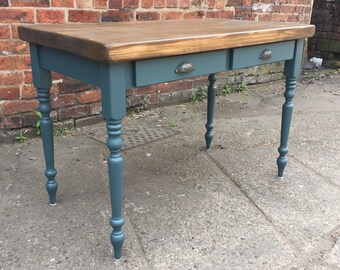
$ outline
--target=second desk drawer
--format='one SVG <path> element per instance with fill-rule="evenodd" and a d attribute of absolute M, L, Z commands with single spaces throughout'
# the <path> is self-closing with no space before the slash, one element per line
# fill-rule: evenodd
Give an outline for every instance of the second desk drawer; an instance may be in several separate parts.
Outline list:
<path fill-rule="evenodd" d="M 234 49 L 232 53 L 231 60 L 231 68 L 234 69 L 249 67 L 258 65 L 267 64 L 284 60 L 288 60 L 292 59 L 294 55 L 295 41 L 287 41 L 276 43 L 244 47 Z"/>
<path fill-rule="evenodd" d="M 154 59 L 150 59 L 138 61 L 135 62 L 135 86 L 137 87 L 152 84 L 182 79 L 190 77 L 202 75 L 224 71 L 229 69 L 229 50 L 219 50 L 215 51 L 170 57 Z"/>

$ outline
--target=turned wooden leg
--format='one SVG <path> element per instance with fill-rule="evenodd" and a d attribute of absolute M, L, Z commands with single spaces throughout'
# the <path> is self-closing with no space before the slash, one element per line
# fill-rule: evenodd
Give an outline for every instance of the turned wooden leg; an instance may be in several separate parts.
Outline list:
<path fill-rule="evenodd" d="M 206 145 L 206 149 L 209 150 L 211 149 L 211 144 L 213 139 L 213 135 L 212 130 L 214 126 L 213 123 L 214 112 L 215 100 L 217 88 L 216 82 L 217 78 L 217 74 L 210 74 L 208 78 L 209 80 L 208 94 L 207 111 L 207 122 L 205 126 L 207 130 L 205 135 Z"/>
<path fill-rule="evenodd" d="M 121 252 L 123 244 L 125 238 L 125 234 L 122 229 L 124 222 L 122 215 L 122 201 L 123 179 L 123 159 L 121 155 L 120 150 L 122 145 L 121 132 L 122 125 L 121 124 L 121 120 L 111 120 L 106 120 L 107 134 L 108 134 L 107 145 L 110 151 L 110 154 L 108 158 L 110 193 L 111 197 L 112 217 L 110 221 L 110 225 L 112 226 L 113 230 L 111 234 L 110 239 L 114 249 L 114 259 L 121 259 Z"/>
<path fill-rule="evenodd" d="M 53 125 L 52 120 L 50 117 L 51 108 L 50 101 L 50 88 L 52 84 L 51 71 L 45 70 L 39 66 L 38 55 L 38 49 L 36 45 L 31 45 L 30 48 L 31 53 L 32 71 L 33 80 L 34 84 L 38 91 L 39 109 L 42 117 L 40 121 L 41 131 L 45 160 L 46 167 L 45 174 L 47 178 L 46 187 L 47 191 L 49 195 L 49 201 L 51 205 L 56 205 L 57 201 L 56 196 L 58 185 L 55 179 L 57 172 L 54 166 L 54 153 L 53 130 Z"/>
<path fill-rule="evenodd" d="M 281 136 L 280 145 L 278 149 L 280 155 L 277 160 L 278 170 L 278 175 L 279 177 L 283 177 L 283 175 L 284 169 L 287 163 L 287 160 L 286 155 L 288 151 L 288 141 L 289 133 L 291 122 L 293 110 L 293 104 L 292 100 L 294 96 L 295 87 L 296 83 L 296 78 L 287 78 L 286 81 L 286 89 L 284 94 L 285 98 L 285 103 L 283 104 L 282 113 L 281 132 Z"/>
<path fill-rule="evenodd" d="M 100 72 L 101 80 L 102 99 L 103 117 L 106 122 L 107 134 L 108 134 L 107 143 L 109 151 L 108 163 L 110 190 L 112 214 L 110 221 L 113 230 L 110 236 L 110 238 L 114 251 L 114 258 L 117 260 L 121 259 L 122 253 L 122 249 L 125 237 L 123 229 L 124 220 L 122 216 L 122 203 L 123 181 L 123 159 L 121 155 L 122 139 L 121 140 L 122 128 L 122 120 L 126 113 L 126 96 L 125 73 L 125 67 L 124 63 L 102 63 Z"/>
<path fill-rule="evenodd" d="M 282 108 L 281 134 L 279 150 L 279 156 L 277 160 L 278 172 L 278 177 L 282 178 L 284 173 L 285 166 L 287 165 L 287 160 L 286 155 L 288 151 L 288 140 L 291 122 L 293 111 L 293 100 L 295 92 L 296 80 L 300 74 L 301 68 L 302 57 L 304 45 L 304 39 L 296 40 L 294 55 L 293 59 L 285 62 L 285 67 L 284 72 L 286 79 L 286 88 L 284 93 L 285 101 Z"/>

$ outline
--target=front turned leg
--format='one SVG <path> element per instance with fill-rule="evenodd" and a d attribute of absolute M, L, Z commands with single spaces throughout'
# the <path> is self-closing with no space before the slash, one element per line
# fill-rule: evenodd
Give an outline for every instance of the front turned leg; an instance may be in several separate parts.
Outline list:
<path fill-rule="evenodd" d="M 211 144 L 213 139 L 213 135 L 212 130 L 214 126 L 213 124 L 214 110 L 215 100 L 217 88 L 216 82 L 217 78 L 217 74 L 210 74 L 208 78 L 209 80 L 208 94 L 207 111 L 207 122 L 205 126 L 207 130 L 205 135 L 206 145 L 206 149 L 209 150 L 211 149 Z"/>
<path fill-rule="evenodd" d="M 56 205 L 57 201 L 56 196 L 58 185 L 55 179 L 57 172 L 54 166 L 54 153 L 53 130 L 53 125 L 52 120 L 50 117 L 51 108 L 50 103 L 50 88 L 46 89 L 38 87 L 37 90 L 38 90 L 39 110 L 41 114 L 40 124 L 41 128 L 41 132 L 46 166 L 45 174 L 46 178 L 47 176 L 46 189 L 49 195 L 49 199 L 50 205 Z"/>
<path fill-rule="evenodd" d="M 280 145 L 278 149 L 280 155 L 277 160 L 278 170 L 278 177 L 283 177 L 284 170 L 287 163 L 286 155 L 288 151 L 288 140 L 291 121 L 293 110 L 293 104 L 292 100 L 294 96 L 295 87 L 296 83 L 296 77 L 286 78 L 286 89 L 284 95 L 285 99 L 285 103 L 283 105 L 282 111 L 281 134 Z"/>
<path fill-rule="evenodd" d="M 110 193 L 111 197 L 112 217 L 110 221 L 110 225 L 112 226 L 113 230 L 111 234 L 110 239 L 114 249 L 114 258 L 118 261 L 121 257 L 121 252 L 123 244 L 125 238 L 125 234 L 122 228 L 124 221 L 122 214 L 122 201 L 123 179 L 123 159 L 121 155 L 120 150 L 122 145 L 121 132 L 122 125 L 121 124 L 121 120 L 107 120 L 107 125 L 106 123 L 108 137 L 107 144 L 110 151 L 110 154 L 108 158 Z"/>

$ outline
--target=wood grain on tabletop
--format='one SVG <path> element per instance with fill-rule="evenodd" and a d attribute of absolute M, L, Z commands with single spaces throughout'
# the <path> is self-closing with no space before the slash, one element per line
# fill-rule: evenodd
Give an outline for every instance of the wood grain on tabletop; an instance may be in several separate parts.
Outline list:
<path fill-rule="evenodd" d="M 45 25 L 19 26 L 19 37 L 23 40 L 41 45 L 64 50 L 100 61 L 114 62 L 153 58 L 215 50 L 240 47 L 309 37 L 313 36 L 315 30 L 313 25 L 293 23 L 260 22 L 218 19 L 206 19 L 202 20 L 159 21 L 145 22 L 130 22 L 83 24 Z"/>

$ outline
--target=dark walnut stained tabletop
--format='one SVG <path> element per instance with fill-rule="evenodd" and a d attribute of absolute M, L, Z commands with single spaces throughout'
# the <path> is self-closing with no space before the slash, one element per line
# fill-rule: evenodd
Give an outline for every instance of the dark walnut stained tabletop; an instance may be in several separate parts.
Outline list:
<path fill-rule="evenodd" d="M 19 26 L 19 37 L 23 40 L 33 43 L 59 49 L 100 61 L 111 62 L 118 62 L 178 55 L 253 45 L 305 38 L 313 36 L 315 29 L 313 25 L 293 23 L 262 22 L 216 19 L 204 19 L 200 20 L 161 21 L 143 22 L 129 22 L 85 24 L 43 25 Z"/>

